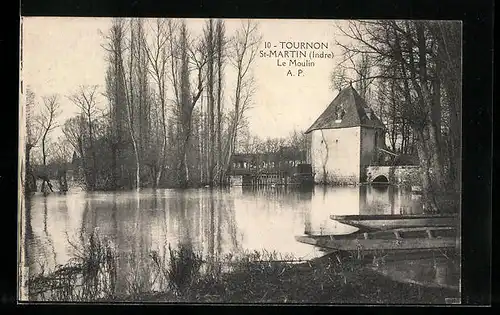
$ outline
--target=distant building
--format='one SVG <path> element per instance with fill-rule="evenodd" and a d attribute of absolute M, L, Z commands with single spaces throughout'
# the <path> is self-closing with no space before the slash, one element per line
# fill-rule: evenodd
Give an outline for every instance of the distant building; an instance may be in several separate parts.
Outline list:
<path fill-rule="evenodd" d="M 231 160 L 231 168 L 229 173 L 230 179 L 231 186 L 268 184 L 286 184 L 290 182 L 290 178 L 296 171 L 296 167 L 306 162 L 306 151 L 302 151 L 289 147 L 281 147 L 277 152 L 255 153 L 251 154 L 247 153 L 233 154 Z"/>
<path fill-rule="evenodd" d="M 338 95 L 328 106 L 325 110 L 309 128 L 305 133 L 309 136 L 310 146 L 308 156 L 315 174 L 314 179 L 316 183 L 343 184 L 356 184 L 366 179 L 366 167 L 378 163 L 379 149 L 385 149 L 385 126 L 354 88 L 350 86 L 341 90 Z"/>
<path fill-rule="evenodd" d="M 306 162 L 306 151 L 299 151 L 289 147 L 282 147 L 278 152 L 255 153 L 251 154 L 249 153 L 236 153 L 232 155 L 231 164 L 231 170 L 233 174 L 246 173 L 251 170 L 258 171 L 272 171 L 276 172 L 281 171 L 288 171 L 299 164 Z"/>

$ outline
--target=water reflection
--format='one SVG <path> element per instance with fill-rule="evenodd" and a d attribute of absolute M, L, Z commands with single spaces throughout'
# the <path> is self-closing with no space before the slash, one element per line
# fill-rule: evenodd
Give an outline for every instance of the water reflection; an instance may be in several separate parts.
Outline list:
<path fill-rule="evenodd" d="M 296 242 L 294 236 L 302 234 L 342 234 L 351 232 L 356 229 L 328 219 L 331 214 L 378 214 L 417 213 L 422 211 L 420 201 L 408 192 L 392 186 L 380 187 L 360 186 L 356 187 L 316 187 L 308 189 L 277 187 L 267 187 L 260 189 L 242 187 L 220 190 L 201 189 L 183 190 L 145 190 L 140 192 L 92 193 L 70 193 L 63 195 L 35 196 L 26 203 L 25 239 L 23 244 L 25 252 L 25 265 L 31 274 L 37 274 L 44 270 L 51 270 L 61 264 L 65 264 L 74 253 L 74 243 L 86 243 L 94 230 L 110 239 L 118 253 L 116 287 L 118 292 L 140 291 L 159 285 L 152 276 L 150 255 L 153 251 L 164 260 L 168 259 L 168 246 L 187 245 L 200 252 L 210 265 L 230 253 L 236 255 L 245 251 L 261 250 L 274 251 L 283 255 L 291 254 L 300 259 L 309 259 L 325 254 L 314 247 Z M 131 288 L 130 277 L 134 277 L 135 287 Z"/>
<path fill-rule="evenodd" d="M 396 281 L 407 283 L 412 283 L 430 287 L 445 288 L 454 290 L 458 290 L 459 279 L 460 275 L 459 266 L 458 262 L 448 258 L 442 257 L 438 258 L 433 258 L 413 260 L 401 260 L 383 264 L 382 265 L 372 266 L 374 270 Z"/>
<path fill-rule="evenodd" d="M 318 197 L 311 200 L 311 206 L 307 213 L 305 225 L 305 234 L 314 235 L 345 234 L 356 232 L 356 228 L 331 220 L 329 215 L 336 214 L 356 215 L 359 214 L 365 215 L 370 214 L 415 214 L 422 213 L 422 204 L 420 198 L 408 191 L 398 187 L 385 185 L 375 186 L 364 185 L 355 188 L 349 187 L 317 187 L 316 190 Z"/>

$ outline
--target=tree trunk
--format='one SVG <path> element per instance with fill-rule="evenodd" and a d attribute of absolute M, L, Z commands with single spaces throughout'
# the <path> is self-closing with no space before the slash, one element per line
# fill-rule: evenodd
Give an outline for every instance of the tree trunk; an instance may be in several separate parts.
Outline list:
<path fill-rule="evenodd" d="M 30 158 L 31 146 L 32 145 L 27 144 L 26 147 L 25 168 L 24 181 L 25 179 L 25 194 L 28 195 L 32 193 L 32 192 L 36 192 L 36 179 L 31 168 Z"/>
<path fill-rule="evenodd" d="M 461 92 L 458 90 L 453 88 L 450 83 L 445 81 L 446 97 L 448 105 L 449 141 L 450 141 L 451 149 L 450 162 L 449 179 L 455 191 L 459 191 L 460 187 L 460 181 L 461 167 L 460 163 L 461 151 L 461 144 L 460 140 L 461 136 L 461 114 L 459 109 L 461 101 L 455 94 Z"/>
<path fill-rule="evenodd" d="M 433 173 L 436 183 L 436 187 L 440 193 L 444 193 L 448 185 L 446 183 L 444 172 L 443 147 L 441 133 L 441 85 L 439 79 L 437 77 L 432 80 L 433 90 L 431 101 L 431 120 L 429 132 L 430 132 L 430 145 L 432 149 L 432 163 Z"/>
<path fill-rule="evenodd" d="M 442 167 L 440 156 L 440 146 L 439 139 L 440 129 L 437 129 L 440 124 L 440 118 L 441 114 L 440 109 L 440 94 L 439 92 L 440 86 L 436 78 L 433 82 L 434 88 L 435 88 L 434 95 L 431 94 L 427 85 L 430 80 L 432 80 L 427 72 L 426 45 L 426 40 L 423 26 L 420 22 L 416 22 L 415 25 L 417 40 L 418 55 L 419 55 L 418 61 L 419 83 L 415 84 L 416 81 L 413 77 L 414 84 L 418 95 L 421 108 L 426 112 L 430 113 L 431 117 L 431 121 L 427 125 L 427 132 L 429 133 L 428 142 L 429 152 L 433 178 L 436 188 L 435 193 L 440 194 L 444 192 L 444 185 Z"/>
<path fill-rule="evenodd" d="M 45 144 L 47 133 L 46 131 L 42 137 L 42 151 L 43 165 L 46 166 L 46 149 Z"/>
<path fill-rule="evenodd" d="M 200 181 L 204 186 L 205 182 L 205 162 L 206 164 L 205 157 L 205 150 L 204 146 L 206 141 L 205 137 L 204 128 L 205 121 L 204 119 L 203 98 L 201 99 L 200 110 L 200 123 L 198 133 L 199 131 L 199 137 L 200 167 Z"/>
<path fill-rule="evenodd" d="M 443 166 L 442 155 L 441 157 L 442 146 L 438 139 L 439 139 L 439 133 L 436 129 L 436 127 L 433 123 L 428 126 L 429 137 L 428 144 L 430 148 L 430 153 L 429 151 L 433 178 L 436 185 L 436 193 L 443 193 L 446 187 L 444 179 Z"/>
<path fill-rule="evenodd" d="M 214 46 L 213 25 L 213 21 L 211 18 L 208 23 L 209 23 L 207 42 L 208 55 L 207 68 L 208 73 L 207 76 L 208 107 L 209 123 L 209 154 L 208 158 L 209 164 L 209 169 L 208 178 L 210 185 L 213 185 L 214 179 L 214 162 L 215 150 L 214 121 L 215 123 L 214 114 L 214 102 L 215 104 L 214 95 Z"/>
<path fill-rule="evenodd" d="M 223 22 L 219 19 L 217 26 L 217 77 L 218 81 L 217 88 L 217 161 L 219 177 L 219 185 L 223 185 L 223 173 L 221 165 L 222 161 L 222 127 L 221 129 L 222 121 L 222 90 L 223 68 L 223 47 L 224 37 Z"/>
<path fill-rule="evenodd" d="M 117 190 L 117 184 L 118 180 L 117 171 L 117 153 L 116 146 L 117 145 L 113 144 L 111 146 L 111 166 L 112 178 L 111 189 L 113 190 Z"/>
<path fill-rule="evenodd" d="M 161 179 L 163 172 L 163 170 L 164 166 L 162 165 L 159 169 L 156 175 L 155 184 L 155 188 L 156 188 L 160 187 Z"/>
<path fill-rule="evenodd" d="M 92 191 L 96 189 L 97 181 L 97 174 L 96 159 L 96 155 L 94 147 L 93 136 L 93 132 L 90 109 L 88 113 L 89 134 L 89 142 L 92 158 L 92 169 L 91 174 L 92 182 L 91 189 Z"/>
<path fill-rule="evenodd" d="M 167 141 L 167 132 L 165 110 L 165 104 L 164 95 L 162 95 L 162 102 L 161 106 L 162 114 L 162 124 L 164 136 L 163 139 L 161 155 L 160 159 L 159 168 L 156 180 L 156 186 L 159 187 L 164 168 L 165 168 L 166 161 Z"/>
<path fill-rule="evenodd" d="M 132 141 L 133 145 L 134 153 L 136 164 L 136 174 L 135 178 L 136 190 L 139 191 L 140 189 L 140 161 L 138 149 L 137 142 L 134 135 L 133 136 L 133 131 L 131 131 Z"/>
<path fill-rule="evenodd" d="M 422 184 L 422 198 L 424 211 L 430 213 L 438 212 L 438 208 L 434 196 L 431 178 L 429 172 L 429 168 L 430 164 L 429 157 L 426 145 L 425 146 L 426 141 L 424 136 L 425 132 L 421 130 L 415 130 L 419 141 L 416 142 L 416 146 L 420 162 L 420 172 Z"/>
<path fill-rule="evenodd" d="M 183 188 L 187 188 L 189 183 L 189 170 L 188 159 L 187 155 L 188 151 L 187 149 L 189 144 L 190 136 L 190 130 L 187 125 L 190 122 L 184 122 L 181 128 L 183 135 L 180 150 L 181 150 L 180 157 L 179 174 L 180 172 L 180 186 Z"/>

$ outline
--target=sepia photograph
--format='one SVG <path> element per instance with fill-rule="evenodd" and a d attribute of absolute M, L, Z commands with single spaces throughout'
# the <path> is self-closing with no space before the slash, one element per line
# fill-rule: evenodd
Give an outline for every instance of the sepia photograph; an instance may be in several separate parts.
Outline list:
<path fill-rule="evenodd" d="M 462 52 L 462 21 L 449 20 L 385 20 L 79 17 L 21 17 L 20 28 L 18 266 L 18 302 L 23 303 L 56 302 L 132 303 L 301 304 L 461 304 Z"/>

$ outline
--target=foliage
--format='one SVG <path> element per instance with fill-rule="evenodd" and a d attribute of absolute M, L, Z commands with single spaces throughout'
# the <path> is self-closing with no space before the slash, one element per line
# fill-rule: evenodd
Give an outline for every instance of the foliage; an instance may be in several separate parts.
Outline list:
<path fill-rule="evenodd" d="M 203 262 L 201 255 L 193 251 L 191 246 L 184 244 L 179 244 L 177 248 L 172 248 L 170 244 L 168 246 L 168 262 L 165 258 L 161 259 L 157 251 L 153 251 L 150 256 L 156 267 L 160 272 L 168 284 L 168 288 L 176 295 L 181 295 L 186 294 L 186 290 L 192 287 L 201 276 L 201 269 Z"/>
<path fill-rule="evenodd" d="M 27 284 L 31 298 L 46 300 L 65 301 L 89 301 L 101 298 L 111 298 L 115 292 L 116 276 L 116 253 L 110 242 L 95 232 L 89 234 L 89 238 L 85 243 L 78 245 L 72 244 L 75 252 L 72 258 L 63 266 L 57 266 L 55 270 L 47 273 L 43 270 L 37 275 L 33 276 L 29 279 Z"/>

